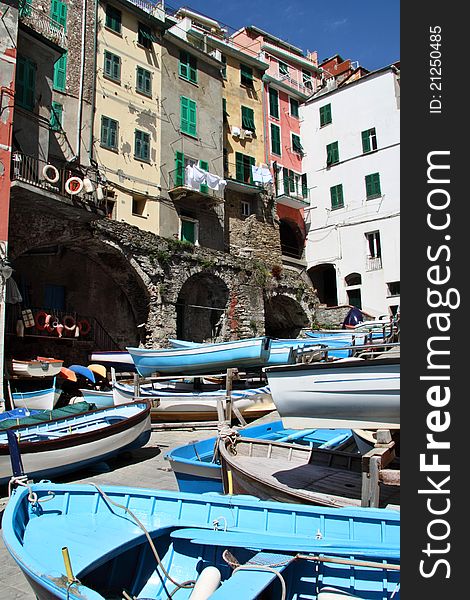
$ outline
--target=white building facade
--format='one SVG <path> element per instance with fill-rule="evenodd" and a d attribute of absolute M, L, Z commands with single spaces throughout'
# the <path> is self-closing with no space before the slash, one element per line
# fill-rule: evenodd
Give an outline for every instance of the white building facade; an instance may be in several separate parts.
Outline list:
<path fill-rule="evenodd" d="M 357 306 L 370 315 L 395 314 L 400 304 L 400 188 L 399 184 L 400 152 L 400 98 L 399 71 L 394 65 L 374 72 L 341 87 L 322 91 L 300 107 L 301 135 L 305 152 L 303 165 L 311 188 L 310 206 L 306 213 L 306 221 L 309 228 L 306 251 L 308 272 L 323 304 L 330 306 L 349 304 Z"/>

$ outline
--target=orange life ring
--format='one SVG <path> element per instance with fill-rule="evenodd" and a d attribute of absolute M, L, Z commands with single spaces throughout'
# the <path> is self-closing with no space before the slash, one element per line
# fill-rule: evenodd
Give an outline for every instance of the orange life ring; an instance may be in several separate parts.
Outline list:
<path fill-rule="evenodd" d="M 91 326 L 89 322 L 85 319 L 83 319 L 78 322 L 78 326 L 80 334 L 84 336 L 86 336 L 91 330 Z"/>
<path fill-rule="evenodd" d="M 70 315 L 66 315 L 63 319 L 63 324 L 66 331 L 74 331 L 76 326 L 76 321 L 74 317 Z"/>
<path fill-rule="evenodd" d="M 46 322 L 47 318 L 50 317 L 46 312 L 42 310 L 37 312 L 34 318 L 35 320 L 35 326 L 38 330 L 42 331 L 45 330 L 48 324 Z"/>

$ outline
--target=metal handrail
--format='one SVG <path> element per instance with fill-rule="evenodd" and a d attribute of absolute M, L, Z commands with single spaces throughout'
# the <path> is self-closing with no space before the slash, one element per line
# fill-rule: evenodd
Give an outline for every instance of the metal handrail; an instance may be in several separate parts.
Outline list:
<path fill-rule="evenodd" d="M 19 12 L 19 17 L 21 22 L 50 40 L 62 48 L 67 49 L 67 36 L 65 32 L 64 26 L 54 20 L 42 10 L 42 8 L 37 7 L 31 2 L 24 0 L 20 3 Z"/>

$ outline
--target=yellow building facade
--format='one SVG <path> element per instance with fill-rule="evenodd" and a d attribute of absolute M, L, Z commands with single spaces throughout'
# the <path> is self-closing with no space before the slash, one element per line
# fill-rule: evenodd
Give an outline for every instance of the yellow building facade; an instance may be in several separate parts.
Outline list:
<path fill-rule="evenodd" d="M 98 9 L 96 61 L 96 88 L 94 126 L 93 155 L 108 183 L 108 215 L 117 221 L 124 221 L 141 229 L 159 233 L 159 212 L 161 151 L 159 136 L 161 112 L 161 37 L 165 21 L 165 14 L 147 5 L 152 14 L 125 2 L 114 1 L 99 4 Z"/>

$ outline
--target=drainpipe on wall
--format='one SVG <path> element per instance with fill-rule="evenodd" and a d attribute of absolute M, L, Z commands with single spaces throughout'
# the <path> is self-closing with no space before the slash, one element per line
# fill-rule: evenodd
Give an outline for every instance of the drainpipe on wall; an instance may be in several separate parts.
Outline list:
<path fill-rule="evenodd" d="M 96 89 L 97 67 L 97 34 L 98 12 L 98 0 L 94 0 L 94 20 L 93 43 L 93 81 L 92 86 L 91 109 L 90 137 L 89 148 L 89 156 L 90 164 L 94 157 L 94 123 L 95 111 Z"/>
<path fill-rule="evenodd" d="M 82 116 L 83 94 L 84 80 L 85 58 L 85 44 L 86 22 L 86 12 L 87 4 L 86 0 L 82 0 L 82 20 L 81 43 L 80 81 L 78 104 L 77 119 L 76 144 L 76 155 L 80 164 L 81 148 L 81 134 Z"/>

